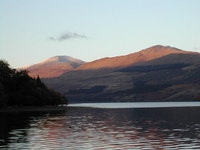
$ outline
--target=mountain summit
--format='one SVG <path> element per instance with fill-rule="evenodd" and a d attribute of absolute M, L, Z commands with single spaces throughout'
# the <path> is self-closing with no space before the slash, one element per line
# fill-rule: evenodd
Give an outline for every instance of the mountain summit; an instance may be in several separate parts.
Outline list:
<path fill-rule="evenodd" d="M 50 64 L 54 64 L 63 63 L 67 63 L 71 65 L 75 68 L 79 66 L 84 63 L 85 63 L 85 62 L 79 59 L 68 56 L 56 56 L 52 57 L 40 63 L 41 64 L 47 64 L 45 65 Z"/>
<path fill-rule="evenodd" d="M 55 56 L 41 62 L 27 67 L 24 67 L 22 68 L 28 70 L 30 75 L 34 77 L 34 76 L 38 76 L 38 75 L 42 78 L 48 78 L 57 77 L 63 74 L 63 73 L 71 71 L 83 64 L 85 63 L 85 62 L 79 59 L 68 56 Z"/>

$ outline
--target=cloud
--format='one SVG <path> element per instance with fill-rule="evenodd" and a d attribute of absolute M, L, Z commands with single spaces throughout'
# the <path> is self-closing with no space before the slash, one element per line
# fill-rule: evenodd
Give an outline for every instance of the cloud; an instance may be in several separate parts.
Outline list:
<path fill-rule="evenodd" d="M 53 37 L 49 37 L 50 40 L 57 40 Z"/>
<path fill-rule="evenodd" d="M 50 36 L 49 39 L 53 41 L 62 41 L 71 39 L 75 39 L 79 38 L 83 39 L 87 39 L 87 36 L 85 35 L 79 34 L 75 32 L 66 32 L 68 33 L 64 33 L 57 37 L 54 37 Z"/>

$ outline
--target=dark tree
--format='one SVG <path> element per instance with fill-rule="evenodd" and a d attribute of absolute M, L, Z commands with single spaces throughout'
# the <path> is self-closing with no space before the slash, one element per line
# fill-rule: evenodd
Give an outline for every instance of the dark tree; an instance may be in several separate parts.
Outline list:
<path fill-rule="evenodd" d="M 40 80 L 39 75 L 37 78 L 33 78 L 29 76 L 27 71 L 26 70 L 22 70 L 18 71 L 10 68 L 8 63 L 4 61 L 0 60 L 0 109 L 1 107 L 12 106 L 37 106 L 52 105 L 67 104 L 67 99 L 57 92 L 54 91 L 50 89 Z"/>

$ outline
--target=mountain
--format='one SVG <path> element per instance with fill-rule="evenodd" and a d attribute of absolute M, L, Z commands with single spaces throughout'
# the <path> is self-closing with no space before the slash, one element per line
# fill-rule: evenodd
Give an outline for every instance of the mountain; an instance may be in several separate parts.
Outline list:
<path fill-rule="evenodd" d="M 157 58 L 171 54 L 180 53 L 180 54 L 185 53 L 190 53 L 190 52 L 179 50 L 179 49 L 168 46 L 165 46 L 157 45 L 140 51 L 138 52 L 123 56 L 119 56 L 110 58 L 103 58 L 92 62 L 86 63 L 77 68 L 77 70 L 87 70 L 94 69 L 111 68 L 118 68 L 125 67 L 136 64 L 142 62 L 144 62 L 156 59 Z"/>
<path fill-rule="evenodd" d="M 184 51 L 173 47 L 157 45 L 125 56 L 121 56 L 110 58 L 105 58 L 84 64 L 74 70 L 74 71 L 65 73 L 56 78 L 51 78 L 43 80 L 48 86 L 60 92 L 68 97 L 70 102 L 102 102 L 125 101 L 183 101 L 200 100 L 200 54 L 198 53 L 188 51 Z"/>
<path fill-rule="evenodd" d="M 48 78 L 57 77 L 63 74 L 63 73 L 71 71 L 83 64 L 85 63 L 84 61 L 68 56 L 54 56 L 56 57 L 52 57 L 42 62 L 26 67 L 21 68 L 21 69 L 25 69 L 29 71 L 29 73 L 32 77 L 40 75 L 39 76 L 42 78 Z"/>

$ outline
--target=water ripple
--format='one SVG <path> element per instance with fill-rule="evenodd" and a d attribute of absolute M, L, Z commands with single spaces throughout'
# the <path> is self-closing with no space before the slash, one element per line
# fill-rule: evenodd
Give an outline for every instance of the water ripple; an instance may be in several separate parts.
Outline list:
<path fill-rule="evenodd" d="M 112 149 L 179 149 L 200 149 L 200 120 L 194 117 L 192 121 L 188 119 L 184 112 L 185 110 L 175 110 L 175 114 L 173 109 L 153 109 L 149 110 L 133 109 L 105 109 L 83 108 L 69 108 L 68 112 L 61 114 L 48 115 L 36 116 L 32 115 L 27 118 L 29 124 L 23 125 L 19 125 L 18 128 L 11 128 L 8 133 L 8 139 L 0 139 L 1 144 L 0 148 L 7 148 L 12 150 L 23 149 L 38 149 L 42 150 L 47 149 L 58 150 L 71 149 L 76 150 L 93 149 L 97 150 Z M 18 117 L 18 124 L 23 118 Z M 186 111 L 191 115 L 192 112 Z M 196 109 L 194 113 L 198 113 Z M 157 116 L 154 114 L 160 114 Z"/>

